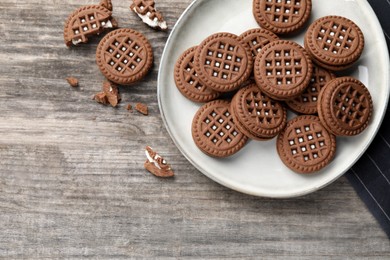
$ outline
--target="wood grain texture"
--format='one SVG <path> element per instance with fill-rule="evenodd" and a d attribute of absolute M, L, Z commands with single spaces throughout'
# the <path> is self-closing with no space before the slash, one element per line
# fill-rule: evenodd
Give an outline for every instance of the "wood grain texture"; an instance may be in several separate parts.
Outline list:
<path fill-rule="evenodd" d="M 197 171 L 180 153 L 171 140 L 163 125 L 158 108 L 156 93 L 157 69 L 168 33 L 155 31 L 145 26 L 129 9 L 130 1 L 114 0 L 114 14 L 122 27 L 129 27 L 143 32 L 151 42 L 155 56 L 154 68 L 146 79 L 132 87 L 121 88 L 122 102 L 117 109 L 102 106 L 90 100 L 90 96 L 100 90 L 103 78 L 95 63 L 95 54 L 98 38 L 93 39 L 90 44 L 67 50 L 62 39 L 63 24 L 69 13 L 81 5 L 97 3 L 91 0 L 86 1 L 34 0 L 29 1 L 1 0 L 0 5 L 0 206 L 0 257 L 5 259 L 74 258 L 124 259 L 133 258 L 183 258 L 218 259 L 222 258 L 305 259 L 390 259 L 390 242 L 344 177 L 316 193 L 296 199 L 278 200 L 253 197 L 235 192 L 215 183 Z M 144 157 L 143 148 L 147 145 L 154 147 L 171 163 L 177 175 L 173 180 L 158 179 L 143 170 Z M 165 16 L 171 29 L 191 0 L 158 0 L 157 7 Z M 150 109 L 149 117 L 129 112 L 124 108 L 129 103 L 146 102 Z M 80 89 L 70 88 L 64 78 L 69 76 L 80 78 Z"/>

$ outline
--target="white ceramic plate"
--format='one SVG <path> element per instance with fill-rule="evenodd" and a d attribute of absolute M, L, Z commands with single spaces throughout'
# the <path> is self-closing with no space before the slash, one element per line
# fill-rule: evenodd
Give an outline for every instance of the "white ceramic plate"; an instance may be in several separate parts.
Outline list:
<path fill-rule="evenodd" d="M 356 137 L 337 139 L 337 155 L 331 164 L 318 173 L 310 175 L 303 175 L 297 174 L 288 169 L 280 160 L 276 151 L 275 140 L 264 142 L 250 141 L 242 150 L 232 157 L 224 159 L 216 159 L 205 155 L 194 144 L 191 134 L 191 124 L 194 115 L 201 105 L 190 101 L 180 94 L 175 85 L 174 78 L 174 66 L 177 59 L 187 48 L 197 45 L 210 34 L 218 32 L 231 32 L 239 35 L 246 30 L 252 28 L 259 27 L 253 17 L 252 12 L 252 0 L 197 0 L 190 5 L 177 22 L 170 35 L 163 53 L 159 71 L 158 84 L 158 97 L 161 114 L 166 127 L 174 142 L 186 158 L 198 169 L 204 174 L 215 181 L 227 187 L 245 193 L 259 196 L 285 198 L 303 195 L 317 190 L 329 184 L 338 178 L 349 169 L 366 150 L 376 134 L 385 113 L 389 95 L 389 58 L 385 40 L 379 23 L 373 11 L 366 0 L 313 0 L 313 8 L 311 18 L 311 22 L 320 17 L 327 15 L 340 15 L 351 19 L 361 28 L 365 36 L 366 44 L 364 51 L 357 65 L 345 73 L 361 80 L 370 90 L 374 104 L 374 114 L 370 125 L 363 133 Z M 303 45 L 304 32 L 291 39 Z"/>

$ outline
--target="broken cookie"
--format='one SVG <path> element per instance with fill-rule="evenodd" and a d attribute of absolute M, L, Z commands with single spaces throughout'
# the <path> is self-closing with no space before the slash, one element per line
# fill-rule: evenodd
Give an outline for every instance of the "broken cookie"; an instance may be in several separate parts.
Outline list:
<path fill-rule="evenodd" d="M 121 99 L 119 95 L 119 91 L 117 86 L 112 83 L 108 81 L 105 81 L 103 84 L 103 91 L 105 94 L 109 103 L 112 105 L 110 106 L 116 107 Z"/>
<path fill-rule="evenodd" d="M 144 115 L 148 115 L 148 106 L 145 104 L 141 103 L 137 103 L 135 106 L 135 110 L 136 110 L 142 114 Z"/>
<path fill-rule="evenodd" d="M 72 44 L 75 45 L 82 43 L 87 43 L 89 37 L 94 35 L 98 35 L 106 29 L 116 28 L 118 25 L 116 21 L 112 16 L 112 7 L 111 0 L 102 0 L 99 5 L 93 5 L 85 6 L 81 7 L 76 10 L 70 15 L 65 23 L 64 30 L 64 39 L 65 43 L 69 48 Z"/>
<path fill-rule="evenodd" d="M 153 28 L 156 29 L 166 30 L 167 28 L 167 24 L 163 17 L 161 13 L 155 9 L 155 4 L 154 0 L 133 0 L 132 5 L 131 3 L 130 9 L 134 12 L 141 18 L 144 23 Z"/>
<path fill-rule="evenodd" d="M 147 170 L 154 175 L 158 177 L 165 177 L 163 178 L 169 177 L 173 177 L 174 173 L 171 168 L 167 163 L 165 159 L 164 159 L 151 148 L 151 147 L 147 146 L 145 150 L 145 152 L 147 159 L 144 164 L 145 169 Z"/>
<path fill-rule="evenodd" d="M 98 93 L 93 96 L 93 100 L 95 100 L 95 101 L 104 105 L 107 105 L 109 103 L 106 95 L 104 92 L 100 92 Z"/>

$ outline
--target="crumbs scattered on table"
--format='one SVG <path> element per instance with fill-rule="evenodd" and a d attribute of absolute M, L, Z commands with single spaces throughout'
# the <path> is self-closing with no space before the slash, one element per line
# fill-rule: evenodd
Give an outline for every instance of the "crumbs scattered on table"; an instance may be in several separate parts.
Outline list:
<path fill-rule="evenodd" d="M 141 103 L 137 103 L 135 106 L 135 110 L 136 110 L 142 114 L 144 115 L 148 115 L 148 106 L 145 104 Z"/>
<path fill-rule="evenodd" d="M 144 164 L 145 169 L 147 170 L 154 175 L 158 177 L 164 177 L 162 178 L 173 177 L 174 173 L 169 164 L 167 164 L 166 160 L 163 158 L 149 146 L 148 145 L 145 149 L 145 154 L 147 158 L 147 159 Z"/>
<path fill-rule="evenodd" d="M 69 77 L 65 79 L 67 80 L 67 81 L 70 86 L 75 88 L 79 86 L 79 82 L 77 78 L 73 77 Z"/>
<path fill-rule="evenodd" d="M 132 105 L 131 104 L 127 104 L 125 108 L 127 109 L 125 110 L 132 111 Z"/>

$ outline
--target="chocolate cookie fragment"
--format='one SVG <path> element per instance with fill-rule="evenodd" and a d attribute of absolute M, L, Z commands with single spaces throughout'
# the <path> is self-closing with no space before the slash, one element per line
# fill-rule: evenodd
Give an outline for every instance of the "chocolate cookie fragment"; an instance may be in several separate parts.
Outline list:
<path fill-rule="evenodd" d="M 286 34 L 294 32 L 302 28 L 309 18 L 310 17 L 312 5 L 311 0 L 253 0 L 253 13 L 256 20 L 260 26 L 273 32 L 277 34 Z"/>
<path fill-rule="evenodd" d="M 111 106 L 116 107 L 121 99 L 119 95 L 119 90 L 117 86 L 110 82 L 106 81 L 103 84 L 103 91 L 105 94 L 107 98 L 107 99 Z"/>
<path fill-rule="evenodd" d="M 266 94 L 272 98 L 278 100 L 287 100 L 296 97 L 302 93 L 309 84 L 312 74 L 312 63 L 308 54 L 301 46 L 294 42 L 283 40 L 277 40 L 279 41 L 274 41 L 264 47 L 257 56 L 255 61 L 254 72 L 255 80 L 260 89 Z"/>
<path fill-rule="evenodd" d="M 147 159 L 144 164 L 145 169 L 149 171 L 149 172 L 158 177 L 162 177 L 164 178 L 169 177 L 173 177 L 174 173 L 170 166 L 170 164 L 169 166 L 164 158 L 163 158 L 149 146 L 148 145 L 145 149 L 145 154 L 147 158 Z"/>
<path fill-rule="evenodd" d="M 111 1 L 102 1 L 101 5 L 96 5 L 84 6 L 79 8 L 70 15 L 65 23 L 64 30 L 64 38 L 65 44 L 69 47 L 72 45 L 76 45 L 80 43 L 87 43 L 89 37 L 94 35 L 98 35 L 105 30 L 115 28 L 118 26 L 116 20 L 112 16 L 112 8 Z"/>
<path fill-rule="evenodd" d="M 75 88 L 79 86 L 79 82 L 77 78 L 71 77 L 69 77 L 65 79 L 67 80 L 67 81 L 70 86 Z"/>
<path fill-rule="evenodd" d="M 221 100 L 216 100 L 208 103 L 201 107 L 195 115 L 192 124 L 192 135 L 195 143 L 201 151 L 208 155 L 215 157 L 227 157 L 236 153 L 246 144 L 248 138 L 238 130 L 232 116 L 229 102 Z"/>
<path fill-rule="evenodd" d="M 167 24 L 163 17 L 161 13 L 155 9 L 155 4 L 154 0 L 133 0 L 130 9 L 134 12 L 141 18 L 144 23 L 153 28 L 158 28 L 162 30 L 167 30 Z"/>
<path fill-rule="evenodd" d="M 135 111 L 136 110 L 140 113 L 144 115 L 148 115 L 148 106 L 145 104 L 141 103 L 137 103 L 135 107 Z"/>
<path fill-rule="evenodd" d="M 318 117 L 306 115 L 304 116 L 299 116 L 288 122 L 286 128 L 279 134 L 277 141 L 277 151 L 283 163 L 292 170 L 299 173 L 310 173 L 318 171 L 328 165 L 335 155 L 336 149 L 336 139 L 334 135 L 328 132 L 324 126 L 321 123 Z"/>
<path fill-rule="evenodd" d="M 362 32 L 356 24 L 347 18 L 339 16 L 326 16 L 317 20 L 311 25 L 307 31 L 304 39 L 305 43 L 305 47 L 315 63 L 327 69 L 336 71 L 343 70 L 353 65 L 358 60 L 362 53 L 364 48 L 364 37 Z"/>
<path fill-rule="evenodd" d="M 253 62 L 252 53 L 249 47 L 241 38 L 236 35 L 229 33 L 217 33 L 206 38 L 199 46 L 196 50 L 194 61 L 196 73 L 203 84 L 219 92 L 228 92 L 236 89 L 250 77 L 253 67 Z"/>
<path fill-rule="evenodd" d="M 363 83 L 358 80 L 351 77 L 341 77 L 331 81 L 321 90 L 319 97 L 318 110 L 319 118 L 328 131 L 338 136 L 352 136 L 357 135 L 366 129 L 371 118 L 373 110 L 372 98 L 368 90 Z"/>
<path fill-rule="evenodd" d="M 176 85 L 180 92 L 186 97 L 191 100 L 195 102 L 207 102 L 215 99 L 219 97 L 220 93 L 208 87 L 201 83 L 197 73 L 196 72 L 194 66 L 194 55 L 197 47 L 192 47 L 187 50 L 181 55 L 177 61 L 175 66 L 174 77 Z"/>
<path fill-rule="evenodd" d="M 123 85 L 128 85 L 142 79 L 149 71 L 153 63 L 153 54 L 151 46 L 149 42 L 144 35 L 137 31 L 130 29 L 118 29 L 107 34 L 100 42 L 97 48 L 96 55 L 96 60 L 99 68 L 106 78 L 115 83 Z"/>

